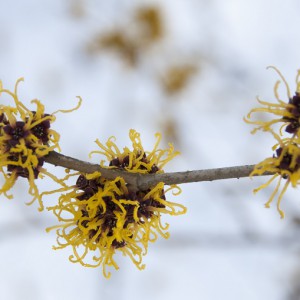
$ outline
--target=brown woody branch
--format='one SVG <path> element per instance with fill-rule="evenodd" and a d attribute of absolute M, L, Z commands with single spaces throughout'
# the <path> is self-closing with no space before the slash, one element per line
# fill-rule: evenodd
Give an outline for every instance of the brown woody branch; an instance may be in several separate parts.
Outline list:
<path fill-rule="evenodd" d="M 96 171 L 100 172 L 102 176 L 108 179 L 114 179 L 119 176 L 123 177 L 127 183 L 136 189 L 146 189 L 160 182 L 163 182 L 168 185 L 188 183 L 204 181 L 210 181 L 224 179 L 248 177 L 253 169 L 255 165 L 249 165 L 210 169 L 198 170 L 179 172 L 175 172 L 159 174 L 143 174 L 131 173 L 118 169 L 110 169 L 104 168 L 96 164 L 93 164 L 83 161 L 52 151 L 50 154 L 45 157 L 45 161 L 53 165 L 75 170 L 85 173 L 92 173 Z M 269 173 L 264 175 L 270 175 Z"/>

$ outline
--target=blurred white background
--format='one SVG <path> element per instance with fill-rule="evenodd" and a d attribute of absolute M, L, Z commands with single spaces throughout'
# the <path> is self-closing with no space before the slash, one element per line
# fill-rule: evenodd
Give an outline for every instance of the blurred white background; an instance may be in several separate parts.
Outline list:
<path fill-rule="evenodd" d="M 95 139 L 106 141 L 109 136 L 116 135 L 119 147 L 129 146 L 128 131 L 133 128 L 140 132 L 146 149 L 152 149 L 155 132 L 163 132 L 164 145 L 171 141 L 182 154 L 167 166 L 166 171 L 179 171 L 257 163 L 271 154 L 272 138 L 265 134 L 250 135 L 251 126 L 245 124 L 242 119 L 252 107 L 256 106 L 255 96 L 272 101 L 274 84 L 278 77 L 274 71 L 266 71 L 266 66 L 275 65 L 281 70 L 294 90 L 296 72 L 300 65 L 300 46 L 298 42 L 300 2 L 295 0 L 238 1 L 172 0 L 158 1 L 108 0 L 23 0 L 0 1 L 0 78 L 6 88 L 13 89 L 16 79 L 24 75 L 26 81 L 19 86 L 19 96 L 28 106 L 31 99 L 38 98 L 45 104 L 47 112 L 74 107 L 77 94 L 83 98 L 83 105 L 77 112 L 57 115 L 57 120 L 53 126 L 61 135 L 62 153 L 84 160 L 88 160 L 88 153 L 96 148 Z M 118 257 L 120 271 L 113 271 L 110 281 L 103 278 L 101 269 L 89 269 L 68 262 L 69 250 L 53 251 L 51 247 L 55 242 L 55 232 L 46 233 L 44 229 L 58 222 L 47 210 L 39 214 L 36 204 L 28 208 L 24 203 L 28 201 L 26 181 L 20 179 L 14 191 L 15 198 L 10 201 L 0 196 L 0 281 L 1 299 L 13 300 L 112 299 L 209 299 L 250 299 L 300 299 L 299 224 L 299 191 L 287 191 L 282 205 L 287 217 L 282 221 L 274 205 L 268 210 L 263 207 L 273 189 L 269 188 L 254 196 L 252 190 L 267 178 L 245 179 L 181 185 L 184 192 L 175 200 L 187 206 L 189 212 L 183 216 L 163 219 L 170 224 L 171 238 L 150 245 L 148 254 L 144 259 L 147 269 L 138 272 L 128 258 Z M 137 13 L 150 8 L 158 13 L 160 24 L 138 20 Z M 62 168 L 47 167 L 58 175 L 63 174 Z M 53 205 L 58 200 L 51 196 L 46 204 Z M 40 182 L 40 188 L 49 187 L 49 182 Z M 285 90 L 281 89 L 282 98 L 286 99 Z M 157 31 L 151 31 L 151 23 Z"/>

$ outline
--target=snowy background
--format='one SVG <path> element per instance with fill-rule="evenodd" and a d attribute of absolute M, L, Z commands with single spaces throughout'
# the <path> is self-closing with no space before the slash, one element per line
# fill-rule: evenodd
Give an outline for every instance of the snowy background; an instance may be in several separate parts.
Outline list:
<path fill-rule="evenodd" d="M 164 144 L 172 141 L 182 154 L 167 166 L 166 171 L 179 171 L 256 163 L 271 154 L 272 138 L 265 134 L 250 135 L 251 126 L 245 124 L 241 119 L 256 103 L 255 99 L 257 95 L 266 100 L 273 100 L 273 86 L 278 77 L 274 71 L 265 69 L 270 65 L 276 65 L 286 77 L 293 91 L 295 87 L 295 74 L 300 65 L 299 20 L 300 2 L 295 0 L 238 1 L 204 0 L 124 1 L 108 0 L 23 0 L 0 0 L 0 78 L 6 88 L 13 89 L 16 79 L 23 76 L 26 81 L 19 86 L 19 96 L 27 105 L 34 97 L 43 101 L 47 112 L 74 107 L 77 94 L 83 98 L 82 108 L 70 114 L 59 114 L 53 128 L 60 132 L 62 153 L 87 161 L 89 151 L 96 149 L 95 138 L 105 141 L 114 134 L 120 147 L 129 145 L 128 130 L 133 128 L 140 132 L 145 149 L 152 149 L 155 132 L 163 132 Z M 47 211 L 38 214 L 36 204 L 28 208 L 24 203 L 28 201 L 26 181 L 19 180 L 14 191 L 15 198 L 10 201 L 1 196 L 0 211 L 0 281 L 1 299 L 13 300 L 112 299 L 175 299 L 271 299 L 300 300 L 300 247 L 299 238 L 300 214 L 299 191 L 287 191 L 283 202 L 286 218 L 282 221 L 274 205 L 268 210 L 263 207 L 273 189 L 267 189 L 254 196 L 252 190 L 267 178 L 246 179 L 182 185 L 183 193 L 175 200 L 187 206 L 189 212 L 183 216 L 163 219 L 170 224 L 171 238 L 150 245 L 148 254 L 144 259 L 147 269 L 138 272 L 128 258 L 118 257 L 120 271 L 113 271 L 110 281 L 103 278 L 101 269 L 89 269 L 68 262 L 69 250 L 52 251 L 52 246 L 55 242 L 55 232 L 46 233 L 45 228 L 58 223 Z M 137 12 L 148 6 L 154 7 L 160 12 L 162 23 L 161 36 L 141 45 L 128 56 L 100 45 L 99 40 L 112 33 L 118 31 L 134 40 L 141 37 L 142 26 L 136 19 Z M 192 69 L 189 79 L 181 90 L 170 91 L 165 84 L 173 67 Z M 63 169 L 48 167 L 58 175 L 63 174 Z M 56 199 L 49 197 L 47 205 L 55 204 Z M 285 89 L 280 89 L 282 98 L 286 97 Z"/>

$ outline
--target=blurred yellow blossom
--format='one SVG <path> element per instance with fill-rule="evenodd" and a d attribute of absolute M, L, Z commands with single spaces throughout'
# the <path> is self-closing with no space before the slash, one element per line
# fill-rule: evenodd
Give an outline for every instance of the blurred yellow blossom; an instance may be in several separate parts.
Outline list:
<path fill-rule="evenodd" d="M 135 12 L 134 17 L 127 22 L 124 21 L 120 26 L 110 30 L 96 34 L 87 45 L 87 53 L 94 54 L 101 52 L 102 50 L 106 50 L 117 53 L 125 61 L 134 67 L 138 63 L 140 58 L 148 48 L 156 43 L 162 38 L 164 33 L 160 8 L 153 6 L 146 6 L 144 7 L 138 7 Z"/>
<path fill-rule="evenodd" d="M 176 94 L 183 90 L 188 84 L 197 71 L 197 69 L 196 65 L 188 64 L 183 64 L 181 65 L 176 65 L 169 67 L 165 73 L 161 78 L 161 83 L 165 91 L 169 94 Z"/>

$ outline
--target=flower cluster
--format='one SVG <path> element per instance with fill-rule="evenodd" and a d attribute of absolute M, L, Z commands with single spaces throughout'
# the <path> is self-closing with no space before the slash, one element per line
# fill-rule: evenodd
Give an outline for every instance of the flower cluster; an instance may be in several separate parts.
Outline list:
<path fill-rule="evenodd" d="M 90 54 L 96 54 L 103 50 L 114 52 L 131 65 L 134 66 L 138 63 L 141 55 L 148 49 L 155 45 L 164 35 L 163 20 L 160 9 L 155 6 L 144 6 L 146 7 L 141 7 L 136 10 L 134 16 L 127 22 L 123 22 L 122 26 L 117 27 L 110 31 L 98 34 L 96 34 L 87 46 L 87 49 Z"/>
<path fill-rule="evenodd" d="M 179 64 L 170 67 L 161 78 L 161 82 L 162 86 L 166 92 L 170 95 L 176 94 L 183 90 L 186 87 L 193 76 L 197 71 L 197 67 L 193 64 L 185 64 L 179 65 Z"/>
<path fill-rule="evenodd" d="M 274 87 L 274 93 L 277 103 L 266 102 L 259 99 L 258 100 L 262 107 L 252 109 L 244 120 L 250 124 L 256 125 L 252 133 L 260 130 L 268 132 L 272 134 L 276 140 L 276 144 L 272 148 L 275 152 L 273 156 L 268 158 L 257 164 L 250 176 L 268 174 L 273 174 L 271 178 L 264 184 L 253 191 L 256 192 L 268 186 L 275 178 L 279 178 L 278 182 L 269 200 L 265 205 L 268 208 L 278 193 L 277 202 L 277 209 L 283 219 L 284 214 L 280 207 L 282 198 L 289 185 L 296 187 L 300 182 L 300 79 L 300 71 L 299 69 L 296 78 L 296 93 L 292 96 L 288 83 L 277 68 L 271 67 L 277 72 L 281 80 L 277 81 Z M 252 114 L 261 112 L 273 115 L 273 119 L 269 121 L 251 120 Z M 284 83 L 287 92 L 288 102 L 281 100 L 278 90 L 281 81 Z M 279 192 L 282 180 L 286 180 L 281 191 Z"/>
<path fill-rule="evenodd" d="M 169 238 L 168 224 L 162 225 L 161 220 L 161 214 L 178 215 L 183 214 L 187 211 L 183 205 L 167 201 L 166 193 L 172 189 L 175 196 L 180 193 L 179 187 L 175 185 L 171 186 L 165 190 L 163 181 L 143 191 L 132 187 L 121 177 L 111 180 L 106 179 L 98 172 L 91 174 L 80 174 L 74 186 L 70 188 L 68 192 L 60 196 L 58 205 L 50 208 L 61 223 L 48 229 L 57 229 L 57 245 L 54 249 L 59 249 L 71 246 L 74 254 L 68 259 L 73 262 L 78 262 L 84 266 L 93 267 L 102 266 L 104 276 L 108 278 L 110 274 L 105 267 L 112 266 L 118 270 L 118 265 L 114 258 L 116 250 L 129 257 L 139 269 L 143 269 L 142 258 L 147 252 L 149 242 L 154 242 L 159 235 L 165 238 Z M 148 174 L 163 173 L 162 167 L 178 154 L 170 143 L 168 150 L 157 149 L 161 136 L 157 133 L 157 141 L 152 152 L 145 151 L 141 143 L 140 136 L 135 130 L 130 130 L 130 137 L 132 144 L 132 150 L 126 147 L 121 152 L 114 141 L 114 137 L 110 138 L 105 145 L 96 141 L 101 150 L 90 152 L 105 155 L 109 163 L 105 168 L 112 168 L 134 173 Z M 100 165 L 105 167 L 105 162 L 101 160 Z"/>
<path fill-rule="evenodd" d="M 40 210 L 42 210 L 43 206 L 35 180 L 43 174 L 55 179 L 54 175 L 50 174 L 43 168 L 44 158 L 49 152 L 59 148 L 59 134 L 51 128 L 51 124 L 55 121 L 55 113 L 51 114 L 45 113 L 44 105 L 38 100 L 33 100 L 30 102 L 36 105 L 36 109 L 32 111 L 25 106 L 19 99 L 17 92 L 18 85 L 24 79 L 21 78 L 16 82 L 14 92 L 2 88 L 2 82 L 0 85 L 0 95 L 8 94 L 13 100 L 13 106 L 0 104 L 0 171 L 6 181 L 0 190 L 0 194 L 4 194 L 8 198 L 12 198 L 12 195 L 8 193 L 19 177 L 27 178 L 29 183 L 29 194 L 33 196 L 31 203 L 37 199 L 39 200 Z M 76 109 L 80 106 L 81 100 L 80 98 L 78 105 L 72 110 Z M 63 110 L 60 112 L 69 112 Z"/>

